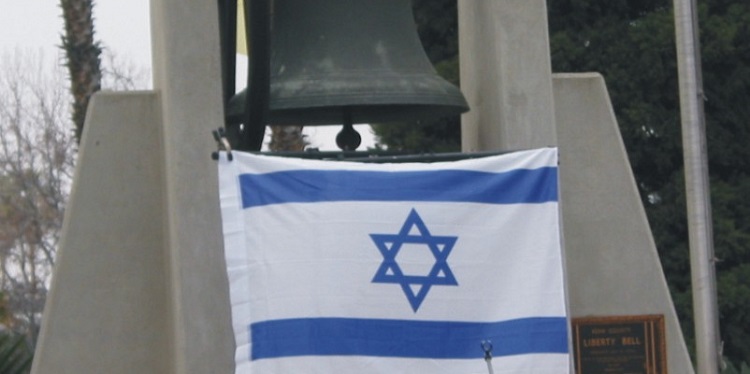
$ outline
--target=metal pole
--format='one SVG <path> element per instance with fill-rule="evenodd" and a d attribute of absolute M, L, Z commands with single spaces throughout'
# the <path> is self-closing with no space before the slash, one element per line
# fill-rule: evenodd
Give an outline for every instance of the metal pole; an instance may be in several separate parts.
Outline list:
<path fill-rule="evenodd" d="M 485 354 L 484 358 L 488 369 L 488 373 L 490 374 L 494 374 L 493 366 L 492 365 L 492 352 L 493 346 L 490 340 L 483 340 L 480 345 Z"/>
<path fill-rule="evenodd" d="M 247 0 L 245 4 L 246 40 L 249 44 L 248 48 L 249 60 L 247 82 L 247 90 L 244 119 L 245 127 L 239 149 L 244 150 L 261 150 L 266 125 L 268 120 L 270 89 L 271 21 L 271 0 Z"/>
<path fill-rule="evenodd" d="M 720 358 L 719 348 L 720 344 L 713 239 L 704 111 L 703 102 L 705 98 L 703 92 L 697 18 L 696 0 L 673 0 L 674 8 L 681 115 L 683 152 L 684 159 L 690 252 L 691 275 L 696 345 L 697 374 L 718 374 Z"/>

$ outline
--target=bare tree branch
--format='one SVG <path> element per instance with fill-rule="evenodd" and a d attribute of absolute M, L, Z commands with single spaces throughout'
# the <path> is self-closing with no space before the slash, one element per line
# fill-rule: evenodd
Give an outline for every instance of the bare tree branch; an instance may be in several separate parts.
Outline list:
<path fill-rule="evenodd" d="M 0 139 L 0 271 L 0 289 L 4 296 L 7 328 L 26 335 L 33 344 L 36 337 L 59 240 L 65 204 L 71 186 L 76 144 L 68 116 L 69 101 L 65 92 L 67 85 L 58 66 L 45 70 L 42 56 L 17 52 L 13 57 L 5 55 L 0 63 L 0 129 L 3 135 Z"/>

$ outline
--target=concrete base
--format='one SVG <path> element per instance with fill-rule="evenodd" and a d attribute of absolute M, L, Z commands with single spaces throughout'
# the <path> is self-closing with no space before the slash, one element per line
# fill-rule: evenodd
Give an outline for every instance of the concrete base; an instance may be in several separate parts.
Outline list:
<path fill-rule="evenodd" d="M 672 302 L 644 209 L 640 199 L 603 78 L 598 73 L 585 74 L 555 74 L 553 80 L 556 118 L 560 157 L 561 208 L 570 308 L 572 317 L 660 314 L 665 316 L 668 366 L 668 373 L 690 374 L 694 372 Z"/>
<path fill-rule="evenodd" d="M 43 324 L 32 372 L 37 374 L 88 373 L 130 374 L 135 373 L 171 373 L 170 311 L 166 260 L 163 191 L 163 156 L 160 152 L 162 139 L 159 124 L 158 102 L 154 93 L 98 94 L 93 98 L 81 147 L 74 184 L 64 221 L 63 233 L 52 286 L 46 303 Z"/>
<path fill-rule="evenodd" d="M 87 374 L 178 373 L 183 374 L 232 373 L 234 365 L 228 289 L 221 236 L 216 168 L 209 149 L 196 140 L 184 143 L 193 146 L 194 161 L 185 164 L 185 157 L 169 163 L 165 135 L 171 126 L 163 126 L 162 98 L 155 92 L 136 93 L 100 93 L 95 95 L 89 109 L 71 197 L 66 212 L 60 249 L 32 369 L 33 374 Z M 188 230 L 175 228 L 174 222 L 182 209 L 192 211 L 179 217 L 181 222 L 189 221 Z M 174 202 L 176 193 L 187 194 L 191 192 L 205 197 Z M 189 175 L 180 179 L 177 187 L 168 187 L 181 167 Z M 202 238 L 175 244 L 174 237 L 198 237 Z M 201 139 L 211 139 L 207 125 Z"/>
<path fill-rule="evenodd" d="M 65 219 L 64 234 L 46 308 L 33 368 L 34 374 L 167 373 L 191 374 L 232 373 L 234 368 L 234 349 L 225 261 L 223 251 L 216 165 L 209 153 L 217 148 L 210 131 L 223 124 L 220 64 L 218 14 L 215 2 L 196 0 L 151 0 L 154 91 L 143 93 L 98 93 L 90 105 L 71 199 Z"/>

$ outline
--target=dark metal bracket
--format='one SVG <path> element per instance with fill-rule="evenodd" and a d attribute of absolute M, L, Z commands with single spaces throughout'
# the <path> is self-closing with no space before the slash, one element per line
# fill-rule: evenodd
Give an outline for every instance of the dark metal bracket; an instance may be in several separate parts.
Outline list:
<path fill-rule="evenodd" d="M 217 143 L 217 151 L 212 152 L 211 156 L 213 160 L 219 160 L 219 155 L 221 151 L 226 151 L 228 161 L 233 161 L 233 157 L 231 145 L 226 136 L 225 128 L 221 127 L 212 132 L 214 138 Z"/>

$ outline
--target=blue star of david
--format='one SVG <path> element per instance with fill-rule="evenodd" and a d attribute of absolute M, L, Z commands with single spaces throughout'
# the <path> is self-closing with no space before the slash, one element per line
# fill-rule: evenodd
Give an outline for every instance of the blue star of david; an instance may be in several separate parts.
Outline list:
<path fill-rule="evenodd" d="M 383 261 L 371 282 L 376 283 L 391 283 L 400 284 L 414 312 L 416 312 L 424 300 L 433 285 L 448 285 L 457 286 L 458 284 L 447 262 L 448 257 L 458 237 L 446 236 L 433 236 L 429 231 L 416 210 L 412 209 L 398 234 L 369 234 L 383 256 Z M 435 259 L 435 263 L 427 275 L 404 274 L 396 259 L 404 244 L 421 244 L 427 246 Z"/>

